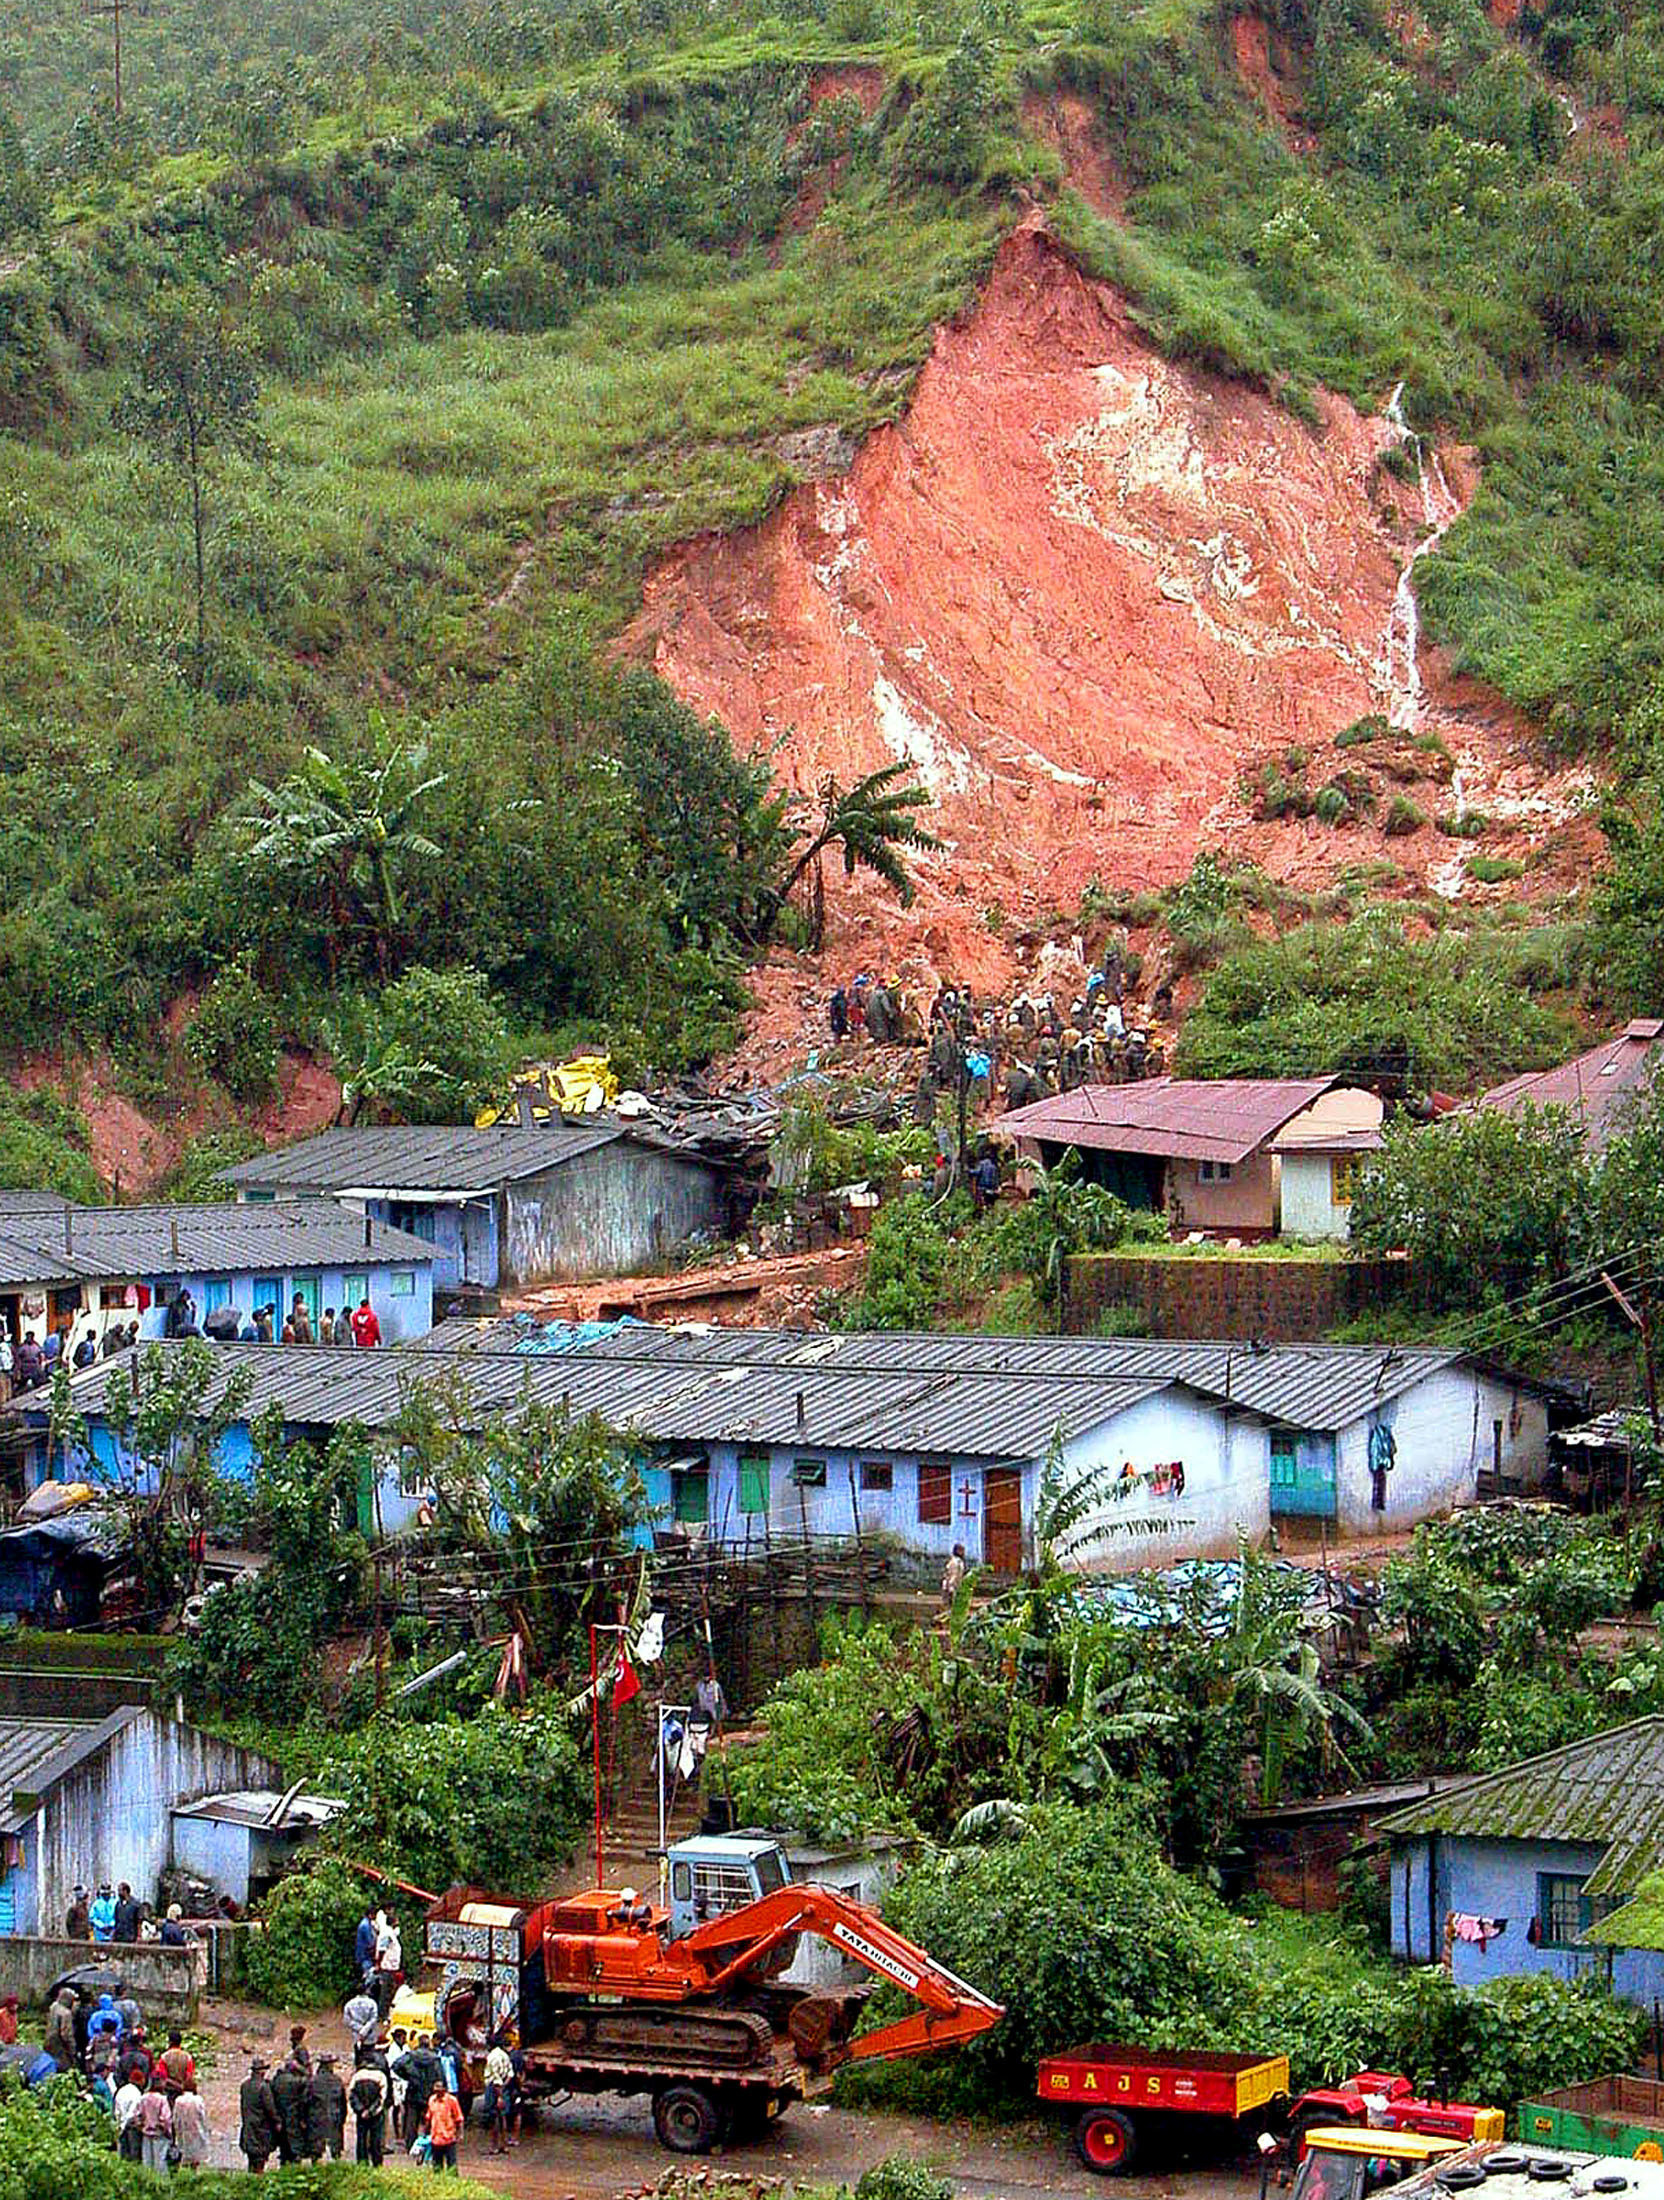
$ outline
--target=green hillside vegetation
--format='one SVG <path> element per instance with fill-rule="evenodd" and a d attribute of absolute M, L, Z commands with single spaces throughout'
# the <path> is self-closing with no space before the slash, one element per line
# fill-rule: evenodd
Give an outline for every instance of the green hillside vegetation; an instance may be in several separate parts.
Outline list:
<path fill-rule="evenodd" d="M 766 771 L 607 654 L 653 554 L 684 535 L 758 518 L 798 476 L 803 429 L 858 435 L 902 409 L 936 322 L 966 307 L 1023 195 L 1042 195 L 1081 263 L 1121 283 L 1169 351 L 1260 383 L 1308 418 L 1320 382 L 1376 409 L 1399 380 L 1412 423 L 1473 439 L 1487 468 L 1481 497 L 1421 574 L 1428 619 L 1459 659 L 1541 715 L 1555 740 L 1625 757 L 1625 724 L 1652 725 L 1664 612 L 1661 389 L 1664 58 L 1648 6 L 1546 7 L 1504 35 L 1473 0 L 1432 0 L 1408 44 L 1372 0 L 1280 0 L 1272 26 L 1303 86 L 1310 151 L 1294 152 L 1236 75 L 1226 13 L 1195 0 L 982 0 L 921 15 L 874 0 L 772 11 L 627 0 L 605 7 L 404 4 L 365 23 L 323 6 L 156 0 L 128 15 L 126 113 L 110 112 L 107 29 L 67 0 L 0 4 L 0 641 L 0 963 L 14 1044 L 104 1040 L 141 1056 L 167 1000 L 242 958 L 276 1036 L 312 1039 L 343 987 L 372 996 L 407 967 L 478 969 L 523 1032 L 610 1032 L 630 1063 L 692 1063 L 723 1043 L 785 846 Z M 1085 93 L 1133 190 L 1125 229 L 1092 213 L 1016 123 L 1022 92 Z M 273 838 L 270 818 L 333 766 L 357 837 Z M 227 409 L 194 477 L 176 417 L 183 354 Z M 848 95 L 810 107 L 814 68 L 871 62 L 884 89 L 872 118 Z M 1569 124 L 1562 103 L 1616 102 L 1626 140 Z M 1657 928 L 1656 860 L 1612 921 Z M 405 801 L 393 869 L 375 856 L 376 806 Z M 201 492 L 204 645 L 198 649 L 192 488 Z M 1647 847 L 1655 781 L 1641 777 L 1632 848 Z"/>

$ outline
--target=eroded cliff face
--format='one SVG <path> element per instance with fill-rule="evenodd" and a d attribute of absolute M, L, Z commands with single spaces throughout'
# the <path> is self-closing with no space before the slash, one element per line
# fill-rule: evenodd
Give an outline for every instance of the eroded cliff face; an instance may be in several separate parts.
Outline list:
<path fill-rule="evenodd" d="M 941 330 L 905 419 L 868 439 L 846 477 L 802 487 L 756 529 L 682 546 L 653 573 L 625 645 L 746 746 L 770 746 L 780 775 L 802 791 L 904 758 L 931 787 L 943 854 L 923 860 L 912 911 L 840 879 L 832 901 L 836 953 L 994 986 L 1011 973 L 1011 932 L 1075 908 L 1088 880 L 1138 888 L 1182 877 L 1201 848 L 1226 847 L 1306 885 L 1383 851 L 1376 824 L 1256 821 L 1250 783 L 1266 762 L 1303 748 L 1313 787 L 1360 754 L 1332 751 L 1335 734 L 1373 712 L 1441 738 L 1453 753 L 1459 786 L 1416 790 L 1429 817 L 1454 798 L 1496 814 L 1514 804 L 1524 834 L 1557 828 L 1575 804 L 1578 786 L 1543 776 L 1525 730 L 1496 698 L 1459 692 L 1415 640 L 1405 659 L 1403 576 L 1417 543 L 1472 493 L 1473 473 L 1459 453 L 1444 452 L 1434 497 L 1379 464 L 1402 430 L 1324 394 L 1319 433 L 1245 385 L 1168 362 L 1141 338 L 1120 295 L 1080 273 L 1034 213 L 1006 240 L 979 305 L 964 322 Z M 1424 828 L 1384 844 L 1408 882 L 1461 891 L 1464 847 Z"/>

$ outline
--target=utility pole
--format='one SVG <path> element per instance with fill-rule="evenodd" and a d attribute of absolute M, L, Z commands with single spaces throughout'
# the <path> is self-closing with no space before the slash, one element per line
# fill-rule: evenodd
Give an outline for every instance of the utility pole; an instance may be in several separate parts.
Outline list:
<path fill-rule="evenodd" d="M 383 1555 L 378 1547 L 373 1556 L 374 1612 L 373 1629 L 374 1697 L 375 1711 L 379 1715 L 384 1708 L 385 1692 L 385 1634 L 383 1604 Z"/>
<path fill-rule="evenodd" d="M 123 113 L 122 38 L 122 25 L 127 0 L 94 0 L 90 13 L 111 19 L 113 35 L 114 89 L 113 107 L 115 116 L 119 119 Z"/>

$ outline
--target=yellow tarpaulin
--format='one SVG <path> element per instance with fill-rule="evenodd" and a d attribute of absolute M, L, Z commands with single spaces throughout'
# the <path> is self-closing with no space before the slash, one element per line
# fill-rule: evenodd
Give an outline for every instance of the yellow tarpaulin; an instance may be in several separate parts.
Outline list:
<path fill-rule="evenodd" d="M 519 1073 L 503 1105 L 485 1107 L 476 1116 L 476 1127 L 486 1127 L 518 1117 L 521 1094 L 528 1096 L 534 1121 L 546 1121 L 555 1116 L 596 1113 L 616 1098 L 619 1088 L 606 1054 L 576 1056 L 563 1063 L 535 1065 Z"/>

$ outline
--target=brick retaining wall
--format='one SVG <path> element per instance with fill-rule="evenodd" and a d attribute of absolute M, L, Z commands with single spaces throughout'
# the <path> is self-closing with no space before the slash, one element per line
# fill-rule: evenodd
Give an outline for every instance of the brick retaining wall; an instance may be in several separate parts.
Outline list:
<path fill-rule="evenodd" d="M 1175 1339 L 1261 1339 L 1267 1342 L 1316 1341 L 1337 1325 L 1402 1293 L 1410 1274 L 1404 1260 L 1317 1260 L 1232 1258 L 1225 1256 L 1166 1258 L 1109 1253 L 1078 1256 L 1069 1260 L 1064 1325 L 1067 1334 L 1090 1334 L 1107 1308 L 1132 1306 L 1141 1315 L 1146 1335 Z"/>

